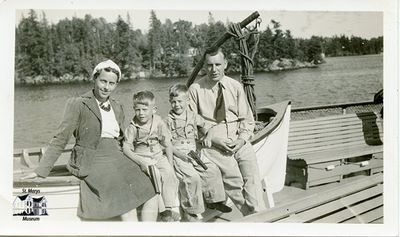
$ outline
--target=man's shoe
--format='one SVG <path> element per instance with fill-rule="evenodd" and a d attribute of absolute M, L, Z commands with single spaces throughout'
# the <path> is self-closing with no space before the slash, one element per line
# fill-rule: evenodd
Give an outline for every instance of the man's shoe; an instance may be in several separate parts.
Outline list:
<path fill-rule="evenodd" d="M 164 222 L 176 222 L 180 220 L 180 214 L 171 210 L 167 210 L 165 211 L 160 213 L 160 219 Z"/>
<path fill-rule="evenodd" d="M 215 203 L 208 203 L 207 207 L 211 209 L 217 210 L 224 213 L 228 213 L 232 211 L 232 208 L 226 205 L 222 202 L 217 202 Z"/>

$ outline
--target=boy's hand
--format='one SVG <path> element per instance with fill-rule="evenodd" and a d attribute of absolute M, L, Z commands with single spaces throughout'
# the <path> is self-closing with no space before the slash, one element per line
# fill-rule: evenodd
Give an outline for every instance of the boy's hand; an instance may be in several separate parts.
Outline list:
<path fill-rule="evenodd" d="M 150 165 L 154 165 L 157 163 L 154 161 L 145 161 L 141 163 L 140 166 L 141 170 L 147 175 L 150 175 L 149 168 Z"/>
<path fill-rule="evenodd" d="M 190 161 L 191 157 L 186 154 L 176 154 L 175 157 L 177 157 L 177 158 L 182 160 L 186 162 L 189 161 Z"/>
<path fill-rule="evenodd" d="M 202 143 L 204 144 L 202 145 L 208 148 L 210 148 L 212 145 L 212 135 L 211 137 L 210 133 L 207 133 L 207 134 L 204 138 Z"/>

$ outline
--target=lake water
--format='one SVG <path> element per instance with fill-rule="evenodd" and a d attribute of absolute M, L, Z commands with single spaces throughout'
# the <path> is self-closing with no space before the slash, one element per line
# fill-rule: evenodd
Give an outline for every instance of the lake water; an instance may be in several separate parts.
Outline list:
<path fill-rule="evenodd" d="M 255 90 L 258 106 L 266 105 L 285 100 L 292 100 L 292 107 L 365 101 L 371 101 L 375 93 L 383 87 L 383 55 L 378 55 L 326 58 L 327 63 L 315 68 L 269 73 L 257 73 L 256 78 L 256 85 Z M 68 97 L 82 94 L 92 88 L 91 82 L 84 84 L 53 85 L 39 86 L 16 86 L 15 91 L 14 116 L 14 148 L 40 147 L 45 146 L 54 134 L 62 117 L 65 102 Z M 120 83 L 113 95 L 124 105 L 127 121 L 132 117 L 132 94 L 140 90 L 149 89 L 156 95 L 159 114 L 164 117 L 169 110 L 168 95 L 167 91 L 170 85 L 178 82 L 186 83 L 186 78 L 180 79 L 157 79 L 125 81 Z"/>

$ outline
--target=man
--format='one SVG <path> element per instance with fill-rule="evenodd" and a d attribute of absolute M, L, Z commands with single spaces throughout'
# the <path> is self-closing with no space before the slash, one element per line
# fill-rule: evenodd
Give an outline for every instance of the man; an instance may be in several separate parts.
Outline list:
<path fill-rule="evenodd" d="M 225 190 L 227 194 L 242 213 L 244 215 L 248 215 L 261 210 L 265 208 L 262 198 L 262 194 L 261 183 L 255 153 L 249 141 L 253 135 L 254 125 L 253 115 L 247 102 L 245 94 L 241 84 L 232 78 L 225 76 L 224 70 L 227 68 L 227 62 L 220 48 L 217 52 L 207 54 L 205 61 L 207 69 L 207 75 L 190 86 L 189 90 L 189 94 L 191 102 L 189 106 L 191 110 L 201 115 L 212 127 L 209 132 L 212 140 L 212 147 L 202 149 L 202 154 L 215 163 L 219 167 L 222 174 Z"/>

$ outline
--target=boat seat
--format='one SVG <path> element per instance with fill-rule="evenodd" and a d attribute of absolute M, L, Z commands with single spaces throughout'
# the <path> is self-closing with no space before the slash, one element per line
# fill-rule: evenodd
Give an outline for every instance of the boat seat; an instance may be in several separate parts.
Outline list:
<path fill-rule="evenodd" d="M 14 188 L 23 187 L 44 187 L 67 186 L 73 186 L 79 184 L 79 179 L 71 175 L 66 168 L 66 164 L 70 158 L 72 147 L 73 149 L 73 144 L 68 144 L 63 151 L 59 158 L 54 165 L 54 166 L 49 175 L 46 179 L 21 179 L 26 175 L 31 172 L 37 167 L 40 160 L 42 158 L 46 148 L 40 147 L 20 149 L 15 149 L 13 155 L 14 166 L 13 171 L 13 184 Z"/>
<path fill-rule="evenodd" d="M 383 161 L 379 156 L 383 151 L 383 134 L 382 121 L 379 115 L 373 112 L 362 112 L 349 114 L 329 116 L 307 120 L 291 121 L 289 132 L 288 159 L 286 182 L 287 186 L 296 183 L 301 185 L 306 189 L 312 186 L 341 180 L 348 175 L 358 172 L 366 171 L 370 174 L 376 173 L 382 171 Z"/>
<path fill-rule="evenodd" d="M 305 190 L 301 197 L 274 207 L 265 211 L 248 216 L 237 221 L 242 222 L 263 222 L 286 223 L 383 223 L 383 174 L 379 173 L 371 176 L 362 177 L 360 176 L 349 178 L 342 184 L 333 183 L 326 186 L 319 187 L 319 190 Z"/>

